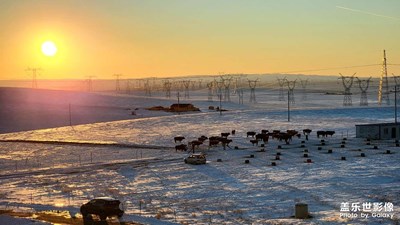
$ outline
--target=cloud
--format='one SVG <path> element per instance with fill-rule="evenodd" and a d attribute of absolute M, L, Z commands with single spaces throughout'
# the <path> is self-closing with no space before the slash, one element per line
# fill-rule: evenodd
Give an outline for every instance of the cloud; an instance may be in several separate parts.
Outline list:
<path fill-rule="evenodd" d="M 361 13 L 374 16 L 379 17 L 391 19 L 396 20 L 400 20 L 400 18 L 389 16 L 378 14 L 366 11 L 359 10 L 357 9 L 353 9 L 341 6 L 336 6 L 336 8 L 337 8 L 350 11 L 354 12 Z"/>

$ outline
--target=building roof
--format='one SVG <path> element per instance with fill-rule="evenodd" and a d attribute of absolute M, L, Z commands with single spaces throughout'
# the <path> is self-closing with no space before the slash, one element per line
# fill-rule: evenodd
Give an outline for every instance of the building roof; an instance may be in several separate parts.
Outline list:
<path fill-rule="evenodd" d="M 400 123 L 395 124 L 397 123 L 375 123 L 373 124 L 357 124 L 354 126 L 393 126 L 395 125 L 400 126 Z"/>

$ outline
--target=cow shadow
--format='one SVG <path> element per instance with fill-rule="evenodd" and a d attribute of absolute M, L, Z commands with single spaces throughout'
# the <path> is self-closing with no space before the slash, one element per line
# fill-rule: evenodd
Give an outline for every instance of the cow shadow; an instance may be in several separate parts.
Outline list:
<path fill-rule="evenodd" d="M 89 216 L 83 219 L 83 225 L 125 225 L 130 224 L 125 222 L 124 222 L 117 219 L 113 219 L 112 221 L 102 220 L 104 221 L 94 219 L 93 216 Z"/>

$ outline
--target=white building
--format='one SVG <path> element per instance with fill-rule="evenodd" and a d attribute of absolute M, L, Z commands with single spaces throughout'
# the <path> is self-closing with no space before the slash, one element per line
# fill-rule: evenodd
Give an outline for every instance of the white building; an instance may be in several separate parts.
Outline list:
<path fill-rule="evenodd" d="M 400 139 L 400 123 L 380 123 L 376 124 L 366 124 L 356 125 L 356 137 L 359 138 L 382 139 L 380 140 L 387 139 Z"/>

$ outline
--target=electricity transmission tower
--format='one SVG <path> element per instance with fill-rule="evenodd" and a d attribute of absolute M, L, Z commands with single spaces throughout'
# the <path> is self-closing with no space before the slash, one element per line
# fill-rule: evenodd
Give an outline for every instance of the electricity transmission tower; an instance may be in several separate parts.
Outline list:
<path fill-rule="evenodd" d="M 283 88 L 286 83 L 286 77 L 282 78 L 284 79 L 277 78 L 279 86 L 280 86 L 279 93 L 279 101 L 284 101 L 284 88 Z"/>
<path fill-rule="evenodd" d="M 229 102 L 231 101 L 230 96 L 230 88 L 231 80 L 234 78 L 230 76 L 221 76 L 221 81 L 224 87 L 224 101 L 228 101 Z"/>
<path fill-rule="evenodd" d="M 243 105 L 244 103 L 243 104 L 243 99 L 244 93 L 242 88 L 241 88 L 237 90 L 237 92 L 239 99 L 239 104 Z"/>
<path fill-rule="evenodd" d="M 185 89 L 184 94 L 185 99 L 189 99 L 189 89 L 191 81 L 189 80 L 183 80 L 182 83 Z"/>
<path fill-rule="evenodd" d="M 195 81 L 191 81 L 191 90 L 195 91 L 194 90 L 196 89 L 196 82 Z"/>
<path fill-rule="evenodd" d="M 353 84 L 353 80 L 356 73 L 355 73 L 351 76 L 344 76 L 340 73 L 339 73 L 341 76 L 342 77 L 337 79 L 342 79 L 342 81 L 345 91 L 344 93 L 343 106 L 352 106 L 352 99 L 351 94 L 352 96 L 351 89 L 351 88 Z"/>
<path fill-rule="evenodd" d="M 357 82 L 358 80 L 359 87 L 361 91 L 360 106 L 368 106 L 367 89 L 368 91 L 370 81 L 372 77 L 366 80 L 360 80 L 357 76 Z"/>
<path fill-rule="evenodd" d="M 387 105 L 390 105 L 389 92 L 389 87 L 387 73 L 387 67 L 386 52 L 384 49 L 383 54 L 383 56 L 382 71 L 379 84 L 378 97 L 378 102 L 380 106 L 382 104 L 382 100 L 385 100 Z"/>
<path fill-rule="evenodd" d="M 286 80 L 286 82 L 288 89 L 288 96 L 289 94 L 288 99 L 289 103 L 287 103 L 292 105 L 295 104 L 294 91 L 295 85 L 296 87 L 296 81 L 298 80 L 290 81 Z"/>
<path fill-rule="evenodd" d="M 239 91 L 242 87 L 242 78 L 246 76 L 242 74 L 235 74 L 237 75 L 233 76 L 234 81 L 233 84 L 233 94 L 236 94 L 238 90 Z"/>
<path fill-rule="evenodd" d="M 121 91 L 120 82 L 120 76 L 121 78 L 122 74 L 115 74 L 112 76 L 116 77 L 116 91 L 117 93 Z"/>
<path fill-rule="evenodd" d="M 400 85 L 400 76 L 396 76 L 395 74 L 392 74 L 395 81 L 396 86 L 397 85 Z"/>
<path fill-rule="evenodd" d="M 132 86 L 131 81 L 132 80 L 127 79 L 126 82 L 126 92 L 127 94 L 131 94 L 133 84 Z"/>
<path fill-rule="evenodd" d="M 146 79 L 145 78 L 144 83 L 145 96 L 151 97 L 151 88 L 150 79 Z"/>
<path fill-rule="evenodd" d="M 218 88 L 218 94 L 217 92 L 218 96 L 220 105 L 219 108 L 220 116 L 222 112 L 222 92 L 223 82 L 221 81 L 217 82 L 218 81 L 214 81 L 216 82 L 216 85 Z"/>
<path fill-rule="evenodd" d="M 86 79 L 87 85 L 87 90 L 88 92 L 92 92 L 93 90 L 93 82 L 92 78 L 94 78 L 97 76 L 87 76 L 87 81 Z"/>
<path fill-rule="evenodd" d="M 32 88 L 36 89 L 37 87 L 37 77 L 40 70 L 41 72 L 41 68 L 33 68 L 29 67 L 25 70 L 28 72 L 31 72 L 32 74 Z"/>
<path fill-rule="evenodd" d="M 213 101 L 213 94 L 214 82 L 209 82 L 208 84 L 207 82 L 208 94 L 208 101 L 211 102 Z"/>
<path fill-rule="evenodd" d="M 249 85 L 250 89 L 250 103 L 256 103 L 255 89 L 256 85 L 259 80 L 260 79 L 255 79 L 257 80 L 248 80 Z"/>
<path fill-rule="evenodd" d="M 166 93 L 166 97 L 169 98 L 171 97 L 171 89 L 172 83 L 168 80 L 164 80 L 164 82 L 163 86 L 164 90 Z"/>
<path fill-rule="evenodd" d="M 302 96 L 302 100 L 307 100 L 307 96 L 306 89 L 309 79 L 304 80 L 300 79 L 300 83 L 302 88 L 303 95 Z"/>
<path fill-rule="evenodd" d="M 202 79 L 199 79 L 198 82 L 198 88 L 201 89 L 203 88 L 202 83 L 203 82 Z"/>

